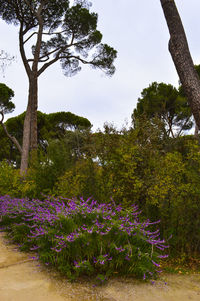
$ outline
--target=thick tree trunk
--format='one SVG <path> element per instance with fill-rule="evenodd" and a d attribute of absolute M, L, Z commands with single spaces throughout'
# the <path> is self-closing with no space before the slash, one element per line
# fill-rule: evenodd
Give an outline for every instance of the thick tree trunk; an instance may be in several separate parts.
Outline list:
<path fill-rule="evenodd" d="M 38 25 L 39 25 L 38 29 L 34 55 L 32 62 L 32 68 L 30 67 L 27 59 L 25 54 L 24 43 L 25 45 L 24 36 L 27 30 L 24 30 L 24 26 L 23 21 L 21 21 L 20 28 L 19 42 L 20 46 L 20 51 L 22 58 L 29 80 L 29 93 L 27 109 L 24 124 L 23 137 L 22 156 L 21 161 L 20 174 L 22 175 L 26 174 L 28 168 L 29 160 L 29 152 L 30 154 L 30 162 L 32 163 L 35 159 L 37 155 L 37 117 L 38 95 L 38 66 L 42 42 L 43 26 L 43 20 L 41 14 L 45 3 L 46 2 L 42 0 L 38 8 L 34 13 L 38 20 Z"/>
<path fill-rule="evenodd" d="M 29 92 L 28 103 L 24 122 L 23 137 L 22 153 L 21 162 L 20 173 L 22 176 L 26 174 L 28 168 L 29 160 L 29 151 L 32 154 L 31 159 L 35 158 L 35 154 L 37 149 L 37 102 L 38 104 L 37 91 L 38 87 L 37 86 L 37 80 L 38 82 L 37 76 L 33 76 L 29 81 Z"/>
<path fill-rule="evenodd" d="M 29 152 L 30 144 L 30 128 L 31 110 L 30 104 L 29 102 L 27 108 L 24 122 L 23 135 L 22 153 L 21 157 L 21 161 L 20 172 L 21 176 L 25 175 L 27 171 L 28 167 Z"/>
<path fill-rule="evenodd" d="M 174 0 L 160 0 L 170 34 L 169 49 L 178 74 L 186 95 L 197 125 L 200 129 L 200 82 L 199 77 L 195 69 L 190 53 L 184 29 Z"/>
<path fill-rule="evenodd" d="M 30 136 L 30 163 L 34 162 L 37 158 L 37 145 L 38 147 L 37 138 L 37 117 L 38 99 L 38 80 L 37 76 L 36 76 L 33 81 L 32 99 L 31 108 L 31 120 L 30 129 L 31 127 Z"/>

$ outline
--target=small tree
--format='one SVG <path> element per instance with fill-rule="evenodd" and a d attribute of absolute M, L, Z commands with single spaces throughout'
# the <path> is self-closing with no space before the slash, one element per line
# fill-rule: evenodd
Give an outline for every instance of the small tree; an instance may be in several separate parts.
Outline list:
<path fill-rule="evenodd" d="M 0 123 L 3 129 L 7 136 L 15 145 L 21 153 L 22 151 L 20 144 L 18 142 L 15 137 L 11 136 L 8 132 L 6 125 L 3 123 L 4 119 L 4 114 L 6 113 L 10 113 L 14 110 L 15 106 L 13 102 L 10 100 L 14 95 L 14 91 L 5 85 L 6 84 L 0 83 L 0 112 L 2 119 L 1 117 Z"/>
<path fill-rule="evenodd" d="M 0 110 L 3 114 L 7 113 L 11 113 L 15 108 L 15 106 L 13 102 L 11 100 L 12 97 L 14 97 L 14 93 L 12 89 L 9 88 L 9 87 L 2 83 L 0 83 Z"/>
<path fill-rule="evenodd" d="M 116 56 L 116 51 L 107 45 L 101 43 L 102 35 L 97 29 L 97 14 L 89 12 L 89 5 L 87 0 L 75 0 L 73 4 L 68 0 L 0 0 L 0 17 L 8 23 L 19 26 L 19 44 L 21 57 L 29 80 L 29 91 L 28 102 L 24 124 L 22 153 L 21 166 L 21 174 L 26 172 L 28 166 L 29 150 L 33 155 L 37 148 L 37 118 L 38 96 L 38 77 L 50 66 L 59 60 L 66 76 L 72 76 L 81 70 L 80 64 L 88 64 L 95 68 L 100 68 L 110 75 L 114 73 L 115 69 L 113 63 Z M 28 57 L 26 53 L 26 47 L 31 42 L 33 43 L 32 50 L 32 57 Z"/>
<path fill-rule="evenodd" d="M 47 114 L 37 111 L 38 131 L 38 147 L 46 153 L 49 144 L 51 140 L 56 140 L 58 146 L 58 140 L 62 140 L 62 139 L 71 135 L 75 137 L 75 136 L 79 135 L 75 131 L 82 132 L 89 131 L 91 127 L 91 123 L 88 119 L 74 114 L 70 112 L 59 112 Z M 21 146 L 23 138 L 23 126 L 26 112 L 25 112 L 15 117 L 10 118 L 3 124 L 3 131 L 0 131 L 0 143 L 1 141 L 0 150 L 1 148 L 0 160 L 3 158 L 10 158 L 9 160 L 13 161 L 19 169 L 20 155 L 21 157 Z M 14 137 L 17 139 L 18 145 L 20 149 L 17 147 L 20 154 L 16 151 L 16 143 L 12 140 Z M 7 137 L 11 140 L 10 153 L 8 149 L 5 153 L 5 148 L 9 149 L 9 145 Z M 72 141 L 70 139 L 71 146 L 69 147 L 73 147 Z M 12 139 L 9 138 L 12 137 Z"/>
<path fill-rule="evenodd" d="M 165 134 L 174 138 L 176 136 L 180 136 L 183 131 L 191 129 L 193 125 L 191 111 L 186 98 L 176 88 L 169 84 L 153 82 L 148 88 L 143 89 L 141 96 L 138 100 L 137 106 L 132 115 L 134 125 L 136 125 L 138 118 L 145 117 L 153 122 L 157 116 L 162 122 L 164 124 Z"/>

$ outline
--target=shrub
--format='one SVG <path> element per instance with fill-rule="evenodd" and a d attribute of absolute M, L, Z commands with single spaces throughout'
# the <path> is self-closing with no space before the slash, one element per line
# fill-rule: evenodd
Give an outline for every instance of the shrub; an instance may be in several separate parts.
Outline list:
<path fill-rule="evenodd" d="M 6 161 L 1 161 L 0 164 L 0 195 L 8 195 L 8 194 L 13 197 L 27 197 L 31 195 L 34 195 L 35 185 L 33 180 L 29 177 L 25 180 L 20 176 L 20 174 L 19 170 L 14 168 L 13 165 L 10 164 Z"/>
<path fill-rule="evenodd" d="M 120 205 L 111 204 L 101 204 L 91 199 L 85 201 L 81 198 L 72 200 L 64 199 L 49 198 L 44 201 L 21 199 L 13 199 L 8 196 L 0 197 L 0 212 L 2 219 L 0 224 L 5 230 L 10 231 L 11 236 L 15 242 L 21 244 L 21 250 L 32 251 L 37 252 L 40 260 L 45 264 L 55 267 L 63 274 L 71 278 L 77 277 L 81 275 L 95 275 L 101 278 L 116 274 L 121 275 L 130 275 L 145 279 L 147 278 L 156 277 L 159 271 L 159 262 L 162 257 L 168 256 L 159 254 L 169 246 L 165 246 L 165 241 L 159 238 L 159 231 L 152 228 L 157 222 L 152 223 L 148 220 L 143 222 L 139 220 L 139 212 L 137 206 L 133 205 L 130 209 L 122 209 Z"/>
<path fill-rule="evenodd" d="M 59 177 L 54 187 L 53 192 L 57 196 L 61 195 L 65 197 L 67 196 L 70 197 L 76 196 L 77 197 L 84 196 L 88 197 L 92 195 L 95 199 L 101 196 L 102 187 L 102 183 L 100 174 L 101 170 L 97 163 L 89 159 L 85 160 L 83 159 L 78 161 L 77 161 L 75 165 L 71 169 L 67 170 L 63 176 Z"/>

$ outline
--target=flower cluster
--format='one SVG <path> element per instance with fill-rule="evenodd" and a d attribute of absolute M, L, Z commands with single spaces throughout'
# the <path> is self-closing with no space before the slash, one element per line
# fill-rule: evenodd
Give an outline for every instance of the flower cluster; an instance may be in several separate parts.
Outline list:
<path fill-rule="evenodd" d="M 10 231 L 14 241 L 20 244 L 21 249 L 36 252 L 41 260 L 47 265 L 51 264 L 67 275 L 94 274 L 100 273 L 111 275 L 115 273 L 136 275 L 144 279 L 153 277 L 160 272 L 159 267 L 159 260 L 168 256 L 160 253 L 168 247 L 164 240 L 160 238 L 159 229 L 152 230 L 158 222 L 151 222 L 148 220 L 144 222 L 140 222 L 139 218 L 140 212 L 137 206 L 133 205 L 129 210 L 123 208 L 112 203 L 105 204 L 99 203 L 90 198 L 86 200 L 82 198 L 78 199 L 50 198 L 43 200 L 13 199 L 8 196 L 0 197 L 0 210 L 1 220 L 0 224 L 5 230 Z"/>

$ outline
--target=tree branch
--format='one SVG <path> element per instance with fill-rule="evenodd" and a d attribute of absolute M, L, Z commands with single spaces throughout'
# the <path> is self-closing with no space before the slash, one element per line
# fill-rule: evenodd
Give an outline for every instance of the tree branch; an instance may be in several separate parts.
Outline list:
<path fill-rule="evenodd" d="M 178 138 L 181 134 L 185 125 L 187 124 L 190 118 L 189 116 L 185 121 L 177 135 Z"/>
<path fill-rule="evenodd" d="M 70 58 L 68 59 L 73 58 L 78 59 L 80 61 L 84 64 L 92 64 L 92 61 L 90 62 L 83 59 L 78 56 L 70 55 L 66 56 L 68 55 L 60 55 L 61 51 L 56 55 L 56 57 L 47 63 L 42 66 L 41 68 L 38 72 L 38 76 L 42 74 L 41 73 L 45 71 L 48 67 L 60 59 L 65 58 Z"/>
<path fill-rule="evenodd" d="M 68 30 L 62 30 L 64 31 L 56 32 L 51 32 L 53 33 L 47 32 L 43 32 L 44 35 L 52 35 L 61 34 L 67 31 Z"/>
<path fill-rule="evenodd" d="M 23 43 L 24 44 L 30 39 L 31 39 L 33 35 L 37 34 L 39 33 L 35 32 L 31 34 Z"/>
<path fill-rule="evenodd" d="M 4 118 L 4 114 L 3 111 L 0 111 L 0 113 L 2 117 L 2 120 L 1 118 L 0 123 L 3 128 L 3 129 L 7 136 L 11 141 L 17 148 L 20 153 L 21 155 L 22 153 L 22 148 L 16 138 L 12 136 L 9 134 L 7 129 L 4 123 L 3 122 Z"/>
<path fill-rule="evenodd" d="M 35 49 L 34 58 L 32 67 L 32 71 L 37 72 L 38 67 L 38 63 L 40 54 L 41 45 L 42 41 L 43 27 L 43 20 L 41 16 L 41 14 L 43 7 L 44 3 L 42 0 L 40 4 L 36 13 L 36 15 L 39 25 L 39 27 L 37 35 L 37 39 Z"/>
<path fill-rule="evenodd" d="M 38 76 L 38 77 L 51 65 L 60 59 L 59 55 L 56 55 L 56 57 L 47 63 L 46 63 L 39 69 L 37 74 Z"/>
<path fill-rule="evenodd" d="M 25 67 L 25 69 L 27 73 L 28 77 L 30 77 L 31 69 L 28 63 L 25 52 L 23 45 L 24 44 L 23 41 L 23 24 L 21 21 L 20 25 L 19 38 L 19 44 L 21 56 Z"/>
<path fill-rule="evenodd" d="M 54 51 L 49 52 L 44 55 L 40 57 L 39 58 L 39 62 L 43 62 L 41 61 L 40 60 L 42 59 L 46 57 L 47 57 L 46 62 L 49 58 L 49 54 L 50 55 L 59 50 L 61 48 L 57 48 L 53 50 Z M 28 59 L 28 62 L 34 61 L 34 59 Z"/>

